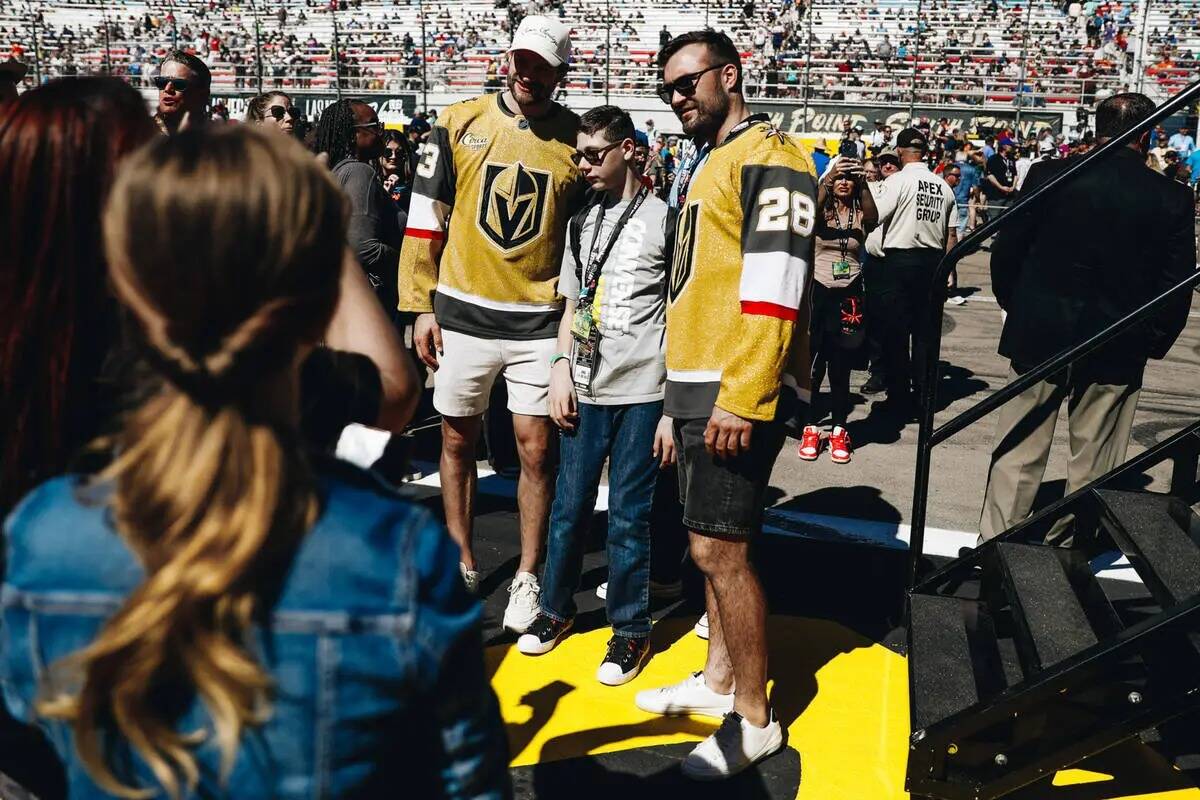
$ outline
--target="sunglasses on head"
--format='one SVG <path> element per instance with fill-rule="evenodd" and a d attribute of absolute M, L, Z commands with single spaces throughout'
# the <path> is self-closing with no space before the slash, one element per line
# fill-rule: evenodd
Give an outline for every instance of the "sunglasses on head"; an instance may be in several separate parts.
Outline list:
<path fill-rule="evenodd" d="M 575 151 L 571 156 L 572 162 L 578 167 L 583 160 L 594 166 L 598 166 L 602 164 L 608 152 L 622 144 L 622 142 L 615 142 L 597 150 Z"/>
<path fill-rule="evenodd" d="M 295 109 L 291 107 L 276 106 L 272 106 L 266 109 L 266 114 L 278 121 L 282 121 L 285 116 L 289 116 L 294 119 L 298 116 Z"/>
<path fill-rule="evenodd" d="M 703 70 L 682 76 L 673 82 L 660 85 L 657 90 L 657 94 L 662 101 L 669 105 L 675 92 L 679 92 L 682 96 L 689 97 L 695 93 L 698 81 L 705 73 L 727 66 L 729 61 L 711 66 Z"/>
<path fill-rule="evenodd" d="M 369 123 L 362 123 L 353 125 L 354 128 L 361 128 L 374 131 L 381 134 L 385 129 L 384 125 L 380 120 L 376 120 Z"/>
<path fill-rule="evenodd" d="M 181 92 L 186 92 L 192 83 L 191 79 L 160 76 L 154 77 L 154 84 L 157 89 L 161 91 L 165 91 L 168 85 L 173 85 L 176 91 Z"/>

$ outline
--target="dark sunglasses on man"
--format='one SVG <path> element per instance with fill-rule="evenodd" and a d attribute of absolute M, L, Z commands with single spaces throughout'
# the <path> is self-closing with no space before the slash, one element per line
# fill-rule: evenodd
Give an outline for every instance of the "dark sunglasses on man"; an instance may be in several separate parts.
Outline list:
<path fill-rule="evenodd" d="M 593 166 L 598 166 L 602 164 L 608 152 L 624 143 L 620 140 L 597 150 L 586 150 L 582 151 L 576 150 L 571 156 L 572 162 L 578 167 L 583 159 Z"/>
<path fill-rule="evenodd" d="M 664 83 L 658 87 L 657 94 L 662 101 L 669 105 L 675 92 L 679 92 L 682 96 L 689 97 L 695 93 L 698 81 L 706 73 L 727 66 L 728 62 L 714 65 L 702 70 L 682 76 L 671 83 Z"/>
<path fill-rule="evenodd" d="M 186 92 L 192 83 L 190 79 L 161 76 L 156 76 L 153 82 L 156 88 L 161 91 L 165 91 L 168 85 L 173 85 L 177 92 Z"/>
<path fill-rule="evenodd" d="M 277 121 L 282 121 L 285 115 L 297 120 L 298 116 L 296 109 L 294 107 L 272 106 L 266 109 L 266 113 Z"/>

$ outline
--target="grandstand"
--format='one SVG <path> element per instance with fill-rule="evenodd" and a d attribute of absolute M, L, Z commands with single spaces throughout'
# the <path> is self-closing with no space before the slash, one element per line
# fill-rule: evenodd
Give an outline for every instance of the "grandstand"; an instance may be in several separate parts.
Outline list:
<path fill-rule="evenodd" d="M 1111 92 L 1140 88 L 1160 100 L 1200 75 L 1200 0 L 1121 0 L 1097 4 L 1091 18 L 1061 0 L 732 0 L 661 0 L 640 5 L 597 0 L 287 0 L 269 4 L 247 0 L 6 0 L 0 7 L 0 35 L 14 57 L 31 64 L 29 83 L 62 75 L 110 72 L 147 87 L 160 57 L 172 46 L 194 51 L 211 63 L 217 93 L 254 92 L 261 86 L 299 92 L 467 94 L 502 85 L 504 51 L 516 22 L 529 10 L 559 15 L 572 26 L 576 53 L 563 91 L 569 95 L 645 95 L 658 80 L 653 64 L 661 36 L 708 25 L 730 32 L 743 51 L 749 94 L 759 100 L 920 104 L 991 108 L 1087 107 Z"/>

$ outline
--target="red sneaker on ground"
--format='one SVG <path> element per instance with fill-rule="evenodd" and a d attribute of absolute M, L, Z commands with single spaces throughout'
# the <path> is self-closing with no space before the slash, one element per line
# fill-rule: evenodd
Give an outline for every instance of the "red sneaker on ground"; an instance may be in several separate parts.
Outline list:
<path fill-rule="evenodd" d="M 816 461 L 821 450 L 821 443 L 822 439 L 820 429 L 812 425 L 806 425 L 803 430 L 802 437 L 798 452 L 799 457 L 803 460 L 810 461 Z"/>
<path fill-rule="evenodd" d="M 845 428 L 838 426 L 833 429 L 829 437 L 829 444 L 831 459 L 834 463 L 841 464 L 850 463 L 852 454 L 852 447 L 849 435 Z"/>

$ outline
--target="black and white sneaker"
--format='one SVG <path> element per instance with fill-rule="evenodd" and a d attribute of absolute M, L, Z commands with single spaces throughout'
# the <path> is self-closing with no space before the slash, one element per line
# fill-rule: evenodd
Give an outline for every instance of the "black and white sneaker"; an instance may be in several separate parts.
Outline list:
<path fill-rule="evenodd" d="M 609 640 L 606 655 L 597 672 L 597 679 L 603 684 L 610 686 L 618 686 L 633 680 L 640 672 L 650 652 L 649 637 L 636 638 L 614 635 Z"/>
<path fill-rule="evenodd" d="M 572 627 L 573 621 L 561 622 L 543 613 L 538 613 L 535 619 L 525 632 L 517 639 L 517 649 L 522 653 L 528 655 L 540 655 L 550 652 L 569 631 Z"/>

